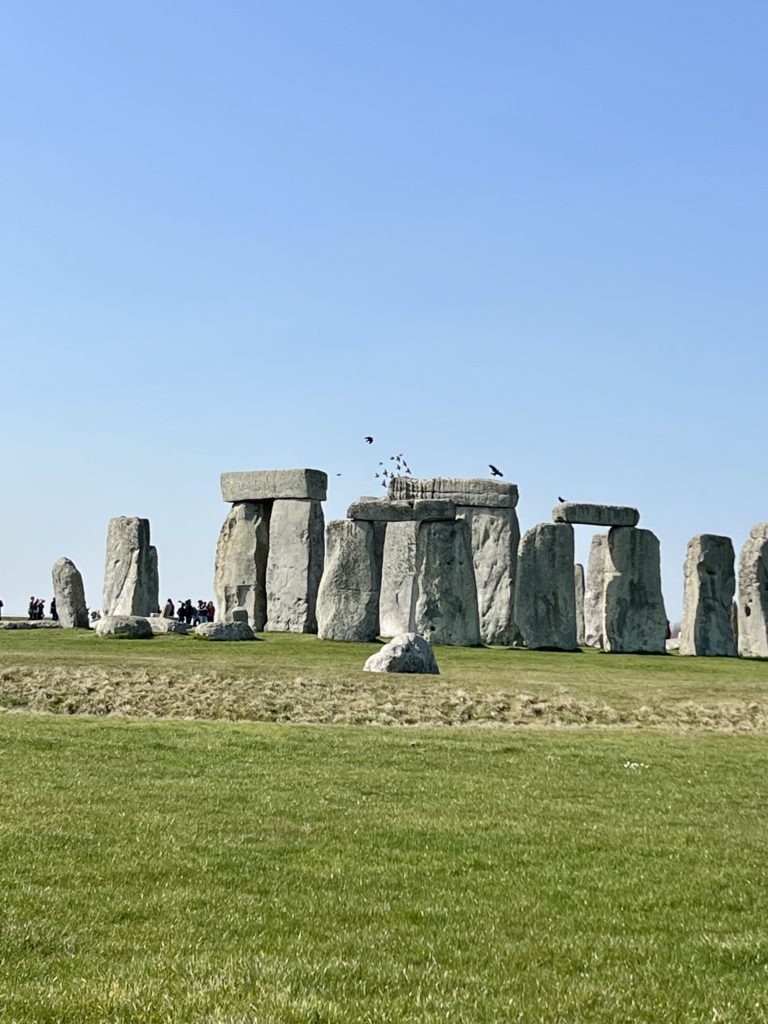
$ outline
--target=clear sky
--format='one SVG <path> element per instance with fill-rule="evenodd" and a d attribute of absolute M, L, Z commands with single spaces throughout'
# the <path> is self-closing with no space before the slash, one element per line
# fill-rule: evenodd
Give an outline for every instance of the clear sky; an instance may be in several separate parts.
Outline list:
<path fill-rule="evenodd" d="M 65 554 L 83 570 L 89 605 L 100 604 L 107 519 L 118 514 L 148 516 L 159 553 L 162 598 L 210 597 L 216 539 L 225 512 L 217 479 L 224 470 L 312 466 L 330 473 L 326 519 L 343 517 L 350 500 L 376 491 L 377 460 L 404 451 L 416 475 L 482 476 L 491 461 L 519 486 L 521 527 L 548 520 L 556 498 L 638 505 L 643 525 L 659 534 L 669 617 L 680 616 L 685 543 L 697 532 L 726 533 L 739 549 L 754 522 L 768 519 L 766 448 L 768 168 L 768 6 L 763 2 L 488 0 L 274 0 L 71 0 L 67 3 L 7 0 L 0 13 L 0 403 L 2 430 L 0 592 L 7 613 L 23 613 L 30 594 L 51 598 L 50 565 Z M 577 553 L 585 559 L 591 531 L 579 529 Z"/>

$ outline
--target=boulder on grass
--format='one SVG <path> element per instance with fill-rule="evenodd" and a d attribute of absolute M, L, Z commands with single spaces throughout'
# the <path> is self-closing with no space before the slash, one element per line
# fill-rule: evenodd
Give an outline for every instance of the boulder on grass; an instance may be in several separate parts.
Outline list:
<path fill-rule="evenodd" d="M 105 615 L 96 623 L 96 632 L 98 636 L 132 640 L 133 639 L 151 639 L 154 635 L 148 618 L 139 616 Z"/>
<path fill-rule="evenodd" d="M 398 635 L 382 647 L 380 651 L 368 658 L 364 666 L 364 671 L 375 672 L 426 674 L 440 674 L 432 647 L 421 635 L 412 632 Z"/>
<path fill-rule="evenodd" d="M 188 633 L 188 627 L 186 623 L 173 619 L 158 615 L 153 615 L 148 620 L 150 624 L 153 634 L 181 634 L 183 635 Z"/>
<path fill-rule="evenodd" d="M 203 623 L 194 628 L 192 635 L 210 641 L 238 641 L 255 640 L 254 632 L 248 623 L 241 621 L 233 622 L 211 622 Z"/>

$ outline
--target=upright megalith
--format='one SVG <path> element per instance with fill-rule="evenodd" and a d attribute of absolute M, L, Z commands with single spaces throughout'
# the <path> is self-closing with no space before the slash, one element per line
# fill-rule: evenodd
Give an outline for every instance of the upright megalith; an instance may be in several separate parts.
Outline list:
<path fill-rule="evenodd" d="M 491 645 L 512 645 L 517 636 L 514 612 L 515 583 L 517 568 L 517 554 L 520 538 L 520 533 L 516 510 L 512 508 L 489 507 L 461 505 L 457 507 L 457 516 L 467 522 L 470 528 L 481 637 L 482 642 Z"/>
<path fill-rule="evenodd" d="M 741 656 L 747 658 L 768 658 L 768 523 L 759 523 L 754 526 L 740 553 L 739 565 L 738 612 L 738 649 Z"/>
<path fill-rule="evenodd" d="M 246 615 L 251 626 L 258 631 L 316 632 L 316 605 L 318 589 L 323 570 L 324 546 L 324 521 L 322 505 L 327 493 L 327 474 L 319 470 L 303 468 L 223 473 L 221 477 L 222 498 L 233 505 L 223 525 L 217 548 L 214 588 L 220 618 L 224 621 L 243 621 Z"/>
<path fill-rule="evenodd" d="M 369 521 L 338 520 L 328 523 L 326 530 L 327 546 L 324 570 L 317 597 L 317 629 L 319 638 L 344 641 L 359 641 L 368 642 L 375 639 L 379 632 L 379 594 L 381 579 L 381 552 L 376 535 L 376 523 Z"/>
<path fill-rule="evenodd" d="M 605 568 L 608 533 L 601 533 L 593 536 L 588 559 L 584 598 L 584 623 L 585 645 L 592 647 L 603 647 L 603 617 Z"/>
<path fill-rule="evenodd" d="M 83 582 L 80 572 L 69 558 L 63 557 L 55 562 L 52 569 L 52 576 L 53 592 L 60 623 L 63 628 L 80 628 L 87 629 L 89 625 Z"/>
<path fill-rule="evenodd" d="M 316 605 L 318 589 L 323 572 L 324 556 L 324 519 L 321 501 L 313 499 L 276 499 L 272 506 L 269 531 L 270 537 L 266 574 L 267 616 L 266 630 L 311 633 L 317 632 Z"/>
<path fill-rule="evenodd" d="M 684 569 L 684 592 L 682 628 L 679 651 L 683 655 L 736 657 L 737 651 L 731 620 L 732 605 L 735 588 L 734 551 L 730 537 L 702 533 L 692 538 L 688 545 Z"/>
<path fill-rule="evenodd" d="M 576 610 L 574 580 L 574 538 L 572 526 L 564 523 L 554 524 L 543 523 L 527 531 L 520 542 L 517 569 L 515 600 L 515 617 L 525 645 L 531 649 L 576 650 Z"/>
<path fill-rule="evenodd" d="M 108 526 L 104 584 L 102 602 L 102 615 L 133 616 L 146 616 L 158 610 L 158 590 L 157 556 L 150 544 L 150 525 L 147 519 L 135 517 L 117 517 L 110 520 Z"/>
<path fill-rule="evenodd" d="M 574 581 L 575 601 L 576 623 L 576 638 L 577 646 L 585 646 L 585 579 L 584 568 L 582 564 L 578 563 L 574 567 Z"/>
<path fill-rule="evenodd" d="M 226 517 L 219 536 L 216 553 L 214 584 L 215 605 L 218 619 L 226 623 L 245 618 L 254 631 L 263 631 L 267 619 L 266 574 L 269 545 L 269 504 L 245 501 L 235 503 Z"/>
<path fill-rule="evenodd" d="M 658 539 L 651 531 L 629 527 L 613 527 L 607 535 L 603 601 L 603 645 L 605 651 L 615 653 L 665 653 L 667 621 L 661 587 L 660 562 L 660 548 Z"/>
<path fill-rule="evenodd" d="M 470 525 L 461 520 L 450 521 L 430 521 L 421 523 L 417 534 L 413 613 L 414 631 L 438 644 L 473 646 L 481 643 L 477 599 L 472 556 Z"/>
<path fill-rule="evenodd" d="M 420 526 L 417 521 L 387 522 L 383 550 L 379 611 L 381 635 L 392 637 L 413 631 L 415 596 L 417 534 Z"/>

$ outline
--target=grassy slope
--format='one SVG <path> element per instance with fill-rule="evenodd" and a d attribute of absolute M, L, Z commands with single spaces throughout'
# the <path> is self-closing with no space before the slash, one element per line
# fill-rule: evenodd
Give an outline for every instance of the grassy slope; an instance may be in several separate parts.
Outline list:
<path fill-rule="evenodd" d="M 372 730 L 189 723 L 78 720 L 20 715 L 0 717 L 0 1019 L 7 1024 L 138 1022 L 302 1022 L 501 1021 L 648 1024 L 722 1021 L 753 1024 L 768 1019 L 768 867 L 765 816 L 768 749 L 759 738 L 614 732 Z"/>
<path fill-rule="evenodd" d="M 593 651 L 565 654 L 499 649 L 436 648 L 442 675 L 437 678 L 382 676 L 362 672 L 362 664 L 379 645 L 322 642 L 311 636 L 265 634 L 259 643 L 212 644 L 186 637 L 160 637 L 144 642 L 106 641 L 84 631 L 0 631 L 0 708 L 37 710 L 285 721 L 399 724 L 526 723 L 658 725 L 768 731 L 768 664 L 731 659 L 704 659 L 602 655 Z"/>

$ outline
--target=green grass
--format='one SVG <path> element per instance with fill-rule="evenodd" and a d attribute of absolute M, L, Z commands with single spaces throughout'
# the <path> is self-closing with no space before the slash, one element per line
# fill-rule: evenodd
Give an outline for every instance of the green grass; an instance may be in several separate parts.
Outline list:
<path fill-rule="evenodd" d="M 19 714 L 0 717 L 0 1019 L 6 1024 L 184 1022 L 341 1024 L 345 1022 L 500 1022 L 605 1024 L 754 1024 L 768 1020 L 768 871 L 766 814 L 768 750 L 760 737 L 608 731 L 364 729 L 79 719 Z"/>
<path fill-rule="evenodd" d="M 606 655 L 594 651 L 566 654 L 503 649 L 435 648 L 442 676 L 435 678 L 364 674 L 363 662 L 379 645 L 324 642 L 312 636 L 264 633 L 258 642 L 223 644 L 176 636 L 157 637 L 150 641 L 108 641 L 84 630 L 0 631 L 0 709 L 98 714 L 147 715 L 256 721 L 388 725 L 538 724 L 627 726 L 768 732 L 768 663 L 744 660 Z"/>

